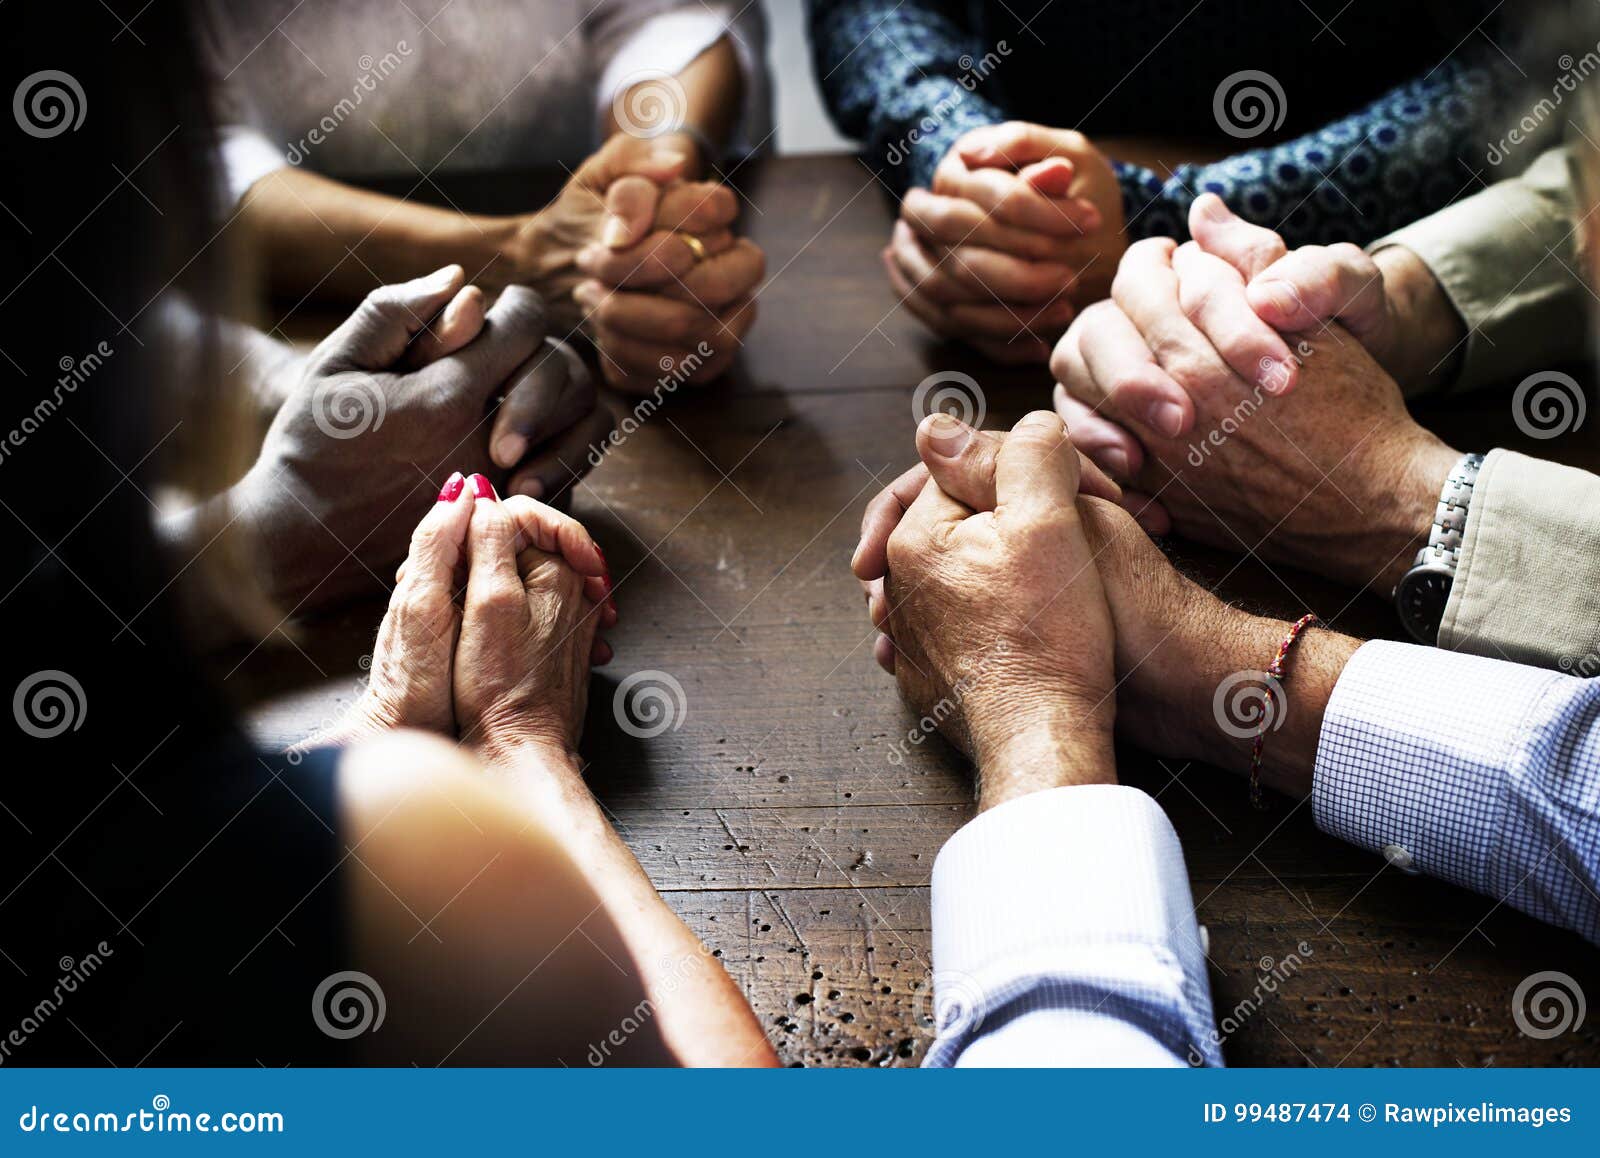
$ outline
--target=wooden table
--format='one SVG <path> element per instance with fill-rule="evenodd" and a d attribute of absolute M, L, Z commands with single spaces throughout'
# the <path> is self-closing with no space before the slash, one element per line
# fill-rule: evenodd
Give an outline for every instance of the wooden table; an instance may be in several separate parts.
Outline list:
<path fill-rule="evenodd" d="M 962 760 L 936 738 L 895 761 L 891 745 L 914 721 L 870 656 L 872 633 L 848 565 L 865 501 L 914 459 L 912 389 L 934 370 L 962 370 L 982 384 L 990 426 L 1008 426 L 1026 410 L 1049 405 L 1045 371 L 1001 371 L 926 336 L 896 303 L 877 261 L 892 215 L 886 191 L 857 160 L 828 156 L 763 161 L 742 174 L 746 226 L 770 258 L 760 320 L 727 384 L 676 395 L 576 490 L 574 509 L 602 542 L 619 578 L 615 663 L 595 676 L 585 750 L 594 787 L 659 888 L 739 981 L 786 1063 L 810 1065 L 918 1065 L 931 1037 L 929 874 L 938 847 L 971 815 L 971 778 Z M 1534 1065 L 1600 1062 L 1600 1016 L 1552 1041 L 1525 1037 L 1512 1021 L 1512 991 L 1528 974 L 1558 968 L 1600 1000 L 1600 952 L 1479 896 L 1400 872 L 1315 830 L 1309 807 L 1277 799 L 1266 813 L 1252 811 L 1240 780 L 1194 763 L 1160 761 L 1124 748 L 1119 774 L 1159 799 L 1182 838 L 1200 918 L 1210 931 L 1211 986 L 1218 1019 L 1238 1020 L 1224 1047 L 1230 1065 Z M 297 740 L 351 701 L 382 607 L 364 604 L 313 626 L 297 650 L 258 651 L 232 679 L 249 689 L 258 733 L 270 743 Z M 1282 583 L 1254 564 L 1180 544 L 1173 553 L 1192 573 L 1222 582 L 1220 593 L 1286 614 L 1312 608 L 1337 627 L 1362 635 L 1395 633 L 1388 608 L 1313 576 L 1284 572 Z M 630 736 L 612 713 L 619 680 L 640 671 L 665 672 L 683 688 L 682 712 L 653 739 Z M 1444 433 L 1476 448 L 1507 444 L 1505 396 L 1475 400 Z M 473 209 L 502 210 L 527 197 L 526 180 L 459 181 L 450 198 Z M 1595 464 L 1593 442 L 1538 444 L 1536 451 Z"/>

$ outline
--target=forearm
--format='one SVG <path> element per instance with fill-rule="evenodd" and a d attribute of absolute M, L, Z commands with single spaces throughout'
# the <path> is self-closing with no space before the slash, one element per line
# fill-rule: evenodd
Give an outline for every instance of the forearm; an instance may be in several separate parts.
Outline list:
<path fill-rule="evenodd" d="M 687 1066 L 759 1066 L 777 1064 L 773 1052 L 742 993 L 715 958 L 664 901 L 624 841 L 618 835 L 584 781 L 577 758 L 558 746 L 519 743 L 485 748 L 490 766 L 533 817 L 548 829 L 583 872 L 622 935 L 669 1048 Z"/>
<path fill-rule="evenodd" d="M 681 124 L 695 136 L 693 154 L 695 160 L 687 176 L 702 177 L 717 160 L 717 156 L 704 156 L 701 141 L 707 142 L 719 152 L 726 147 L 735 129 L 743 99 L 745 81 L 736 52 L 727 36 L 723 36 L 682 70 L 676 77 L 686 97 Z M 607 137 L 621 130 L 613 106 L 605 112 L 603 128 Z"/>
<path fill-rule="evenodd" d="M 491 289 L 524 279 L 519 252 L 519 218 L 472 216 L 358 189 L 296 167 L 270 172 L 248 190 L 239 217 L 254 235 L 272 291 L 296 299 L 309 295 L 350 300 L 360 297 L 380 285 L 403 282 L 450 264 L 462 264 L 470 280 Z"/>
<path fill-rule="evenodd" d="M 1458 189 L 1450 182 L 1419 180 L 1418 173 L 1436 168 L 1437 160 L 1474 153 L 1479 143 L 1473 127 L 1501 91 L 1508 91 L 1520 79 L 1497 53 L 1469 46 L 1422 77 L 1402 85 L 1353 114 L 1298 139 L 1249 151 L 1210 165 L 1180 165 L 1165 179 L 1143 167 L 1118 164 L 1132 237 L 1187 237 L 1188 207 L 1201 191 L 1216 191 L 1238 215 L 1279 232 L 1290 246 L 1324 242 L 1331 230 L 1344 234 L 1343 239 L 1362 244 L 1443 207 Z M 1396 104 L 1420 107 L 1422 114 L 1398 119 L 1391 111 Z M 1264 116 L 1281 112 L 1282 103 L 1268 95 Z M 1405 196 L 1389 192 L 1391 188 L 1407 188 Z M 1245 130 L 1258 127 L 1247 121 L 1236 127 Z M 1329 187 L 1346 192 L 1330 197 Z"/>
<path fill-rule="evenodd" d="M 1304 629 L 1287 657 L 1287 675 L 1277 683 L 1282 697 L 1269 711 L 1261 695 L 1266 682 L 1261 676 L 1289 631 L 1291 623 L 1217 605 L 1223 617 L 1205 636 L 1173 633 L 1145 661 L 1162 674 L 1161 703 L 1152 709 L 1181 721 L 1185 734 L 1174 741 L 1175 754 L 1191 756 L 1242 775 L 1249 771 L 1256 721 L 1265 710 L 1270 725 L 1263 747 L 1262 781 L 1267 786 L 1297 798 L 1310 794 L 1323 718 L 1336 682 L 1361 641 L 1320 627 Z"/>
<path fill-rule="evenodd" d="M 1442 388 L 1459 375 L 1467 332 L 1466 323 L 1425 261 L 1404 245 L 1392 245 L 1374 252 L 1373 259 L 1382 272 L 1384 289 L 1396 319 L 1391 328 L 1396 339 L 1383 349 L 1370 351 L 1408 397 Z"/>
<path fill-rule="evenodd" d="M 888 6 L 876 0 L 815 0 L 807 6 L 815 70 L 829 111 L 841 131 L 862 141 L 864 159 L 897 190 L 913 185 L 928 186 L 939 161 L 958 137 L 969 130 L 1004 120 L 1003 110 L 980 92 L 983 81 L 1010 51 L 1006 44 L 986 45 L 965 26 L 960 5 L 925 0 Z"/>

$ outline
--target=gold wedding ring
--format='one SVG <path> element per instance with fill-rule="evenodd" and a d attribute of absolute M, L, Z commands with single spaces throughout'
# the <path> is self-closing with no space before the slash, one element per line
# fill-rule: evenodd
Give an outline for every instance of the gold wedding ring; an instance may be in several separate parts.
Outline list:
<path fill-rule="evenodd" d="M 678 235 L 690 250 L 696 264 L 703 262 L 707 259 L 708 254 L 702 239 L 686 232 L 679 232 Z"/>

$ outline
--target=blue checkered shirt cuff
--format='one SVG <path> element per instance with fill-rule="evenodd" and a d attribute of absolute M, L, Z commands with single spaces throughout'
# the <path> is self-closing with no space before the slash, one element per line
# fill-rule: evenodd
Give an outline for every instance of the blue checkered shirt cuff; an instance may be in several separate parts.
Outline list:
<path fill-rule="evenodd" d="M 924 1063 L 930 1066 L 1137 1066 L 1220 1065 L 1202 947 L 1181 846 L 1161 808 L 1142 791 L 1118 786 L 1077 786 L 1031 794 L 982 813 L 948 841 L 935 862 L 932 885 L 935 1041 Z"/>
<path fill-rule="evenodd" d="M 1325 831 L 1383 856 L 1401 871 L 1432 874 L 1600 942 L 1600 682 L 1467 654 L 1376 640 L 1358 648 L 1342 673 L 1326 707 L 1312 779 L 1315 822 Z"/>

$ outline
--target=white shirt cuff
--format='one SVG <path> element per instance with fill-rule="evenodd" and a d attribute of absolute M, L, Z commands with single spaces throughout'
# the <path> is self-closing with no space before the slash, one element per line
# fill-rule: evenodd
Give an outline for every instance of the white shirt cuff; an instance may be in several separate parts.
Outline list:
<path fill-rule="evenodd" d="M 271 172 L 289 167 L 289 162 L 283 152 L 278 149 L 258 130 L 238 125 L 227 125 L 220 130 L 219 154 L 223 170 L 226 192 L 230 199 L 230 205 L 236 204 L 255 183 Z"/>
<path fill-rule="evenodd" d="M 1147 794 L 1132 788 L 1100 785 L 1059 788 L 1013 800 L 976 817 L 947 842 L 934 863 L 932 893 L 936 1041 L 928 1054 L 929 1065 L 1066 1065 L 1221 1064 L 1205 971 L 1205 958 L 1180 844 L 1163 811 Z"/>
<path fill-rule="evenodd" d="M 715 10 L 703 9 L 670 11 L 651 17 L 639 25 L 616 50 L 602 71 L 596 96 L 599 123 L 603 124 L 619 93 L 645 80 L 665 74 L 675 77 L 725 35 L 733 48 L 743 75 L 743 102 L 736 128 L 728 147 L 729 154 L 743 154 L 759 149 L 770 135 L 766 72 L 758 23 L 741 22 Z M 653 128 L 661 112 L 644 107 L 639 110 L 641 123 Z"/>

